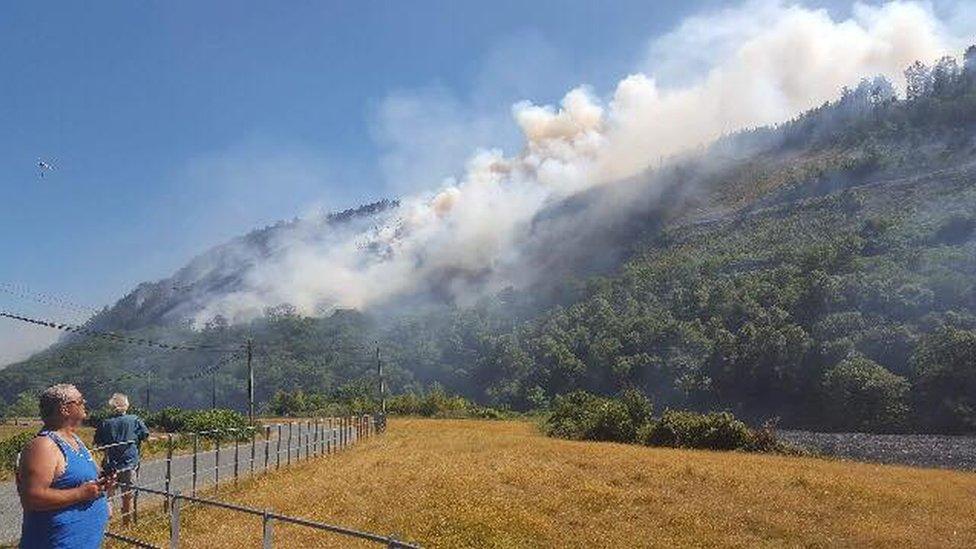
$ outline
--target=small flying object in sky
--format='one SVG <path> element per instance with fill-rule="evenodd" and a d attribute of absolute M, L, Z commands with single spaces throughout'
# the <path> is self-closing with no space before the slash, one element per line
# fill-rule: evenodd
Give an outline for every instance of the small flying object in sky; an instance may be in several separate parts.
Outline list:
<path fill-rule="evenodd" d="M 46 172 L 53 172 L 55 169 L 54 165 L 39 158 L 37 164 L 39 172 L 39 177 L 43 178 Z"/>

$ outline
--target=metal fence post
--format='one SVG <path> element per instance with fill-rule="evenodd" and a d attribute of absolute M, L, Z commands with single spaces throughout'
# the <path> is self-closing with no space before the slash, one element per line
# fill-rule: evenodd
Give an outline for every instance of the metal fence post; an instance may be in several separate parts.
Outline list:
<path fill-rule="evenodd" d="M 281 449 L 281 437 L 282 425 L 279 423 L 277 426 L 277 433 L 276 456 L 276 470 L 280 469 L 281 459 L 280 453 Z"/>
<path fill-rule="evenodd" d="M 249 468 L 251 477 L 254 473 L 255 463 L 256 437 L 256 429 L 252 426 L 250 434 L 251 436 L 250 461 L 250 465 Z"/>
<path fill-rule="evenodd" d="M 291 466 L 291 455 L 293 435 L 293 428 L 294 422 L 288 422 L 288 430 L 287 453 L 286 457 L 287 459 L 287 466 Z"/>
<path fill-rule="evenodd" d="M 233 481 L 236 489 L 238 483 L 239 469 L 239 436 L 235 436 L 234 459 Z"/>
<path fill-rule="evenodd" d="M 273 520 L 268 511 L 263 512 L 262 520 L 263 540 L 262 545 L 263 549 L 272 549 L 272 520 Z"/>
<path fill-rule="evenodd" d="M 192 469 L 191 495 L 196 496 L 197 475 L 198 463 L 198 440 L 199 438 L 197 433 L 193 433 L 193 448 Z"/>
<path fill-rule="evenodd" d="M 132 520 L 133 524 L 138 524 L 138 510 L 139 490 L 133 490 L 133 497 Z M 135 471 L 135 479 L 134 484 L 139 485 L 139 471 L 138 467 Z"/>
<path fill-rule="evenodd" d="M 214 469 L 215 481 L 215 488 L 219 488 L 219 478 L 220 456 L 220 434 L 218 433 L 215 439 L 216 448 L 215 455 L 215 465 Z"/>
<path fill-rule="evenodd" d="M 309 420 L 310 442 L 310 447 L 312 456 L 317 456 L 318 452 L 318 421 L 317 419 L 313 422 Z"/>
<path fill-rule="evenodd" d="M 172 434 L 167 434 L 167 453 L 166 458 L 165 481 L 165 490 L 168 494 L 171 488 L 172 472 L 172 461 L 173 453 Z M 169 503 L 169 498 L 165 498 L 163 501 L 164 511 L 168 511 Z"/>
<path fill-rule="evenodd" d="M 170 549 L 178 549 L 179 545 L 180 515 L 180 507 L 179 490 L 178 490 L 171 496 L 167 496 L 170 501 L 170 541 L 169 545 Z"/>
<path fill-rule="evenodd" d="M 265 473 L 268 469 L 269 463 L 269 453 L 271 430 L 271 426 L 266 426 L 265 429 L 264 459 L 264 469 Z"/>

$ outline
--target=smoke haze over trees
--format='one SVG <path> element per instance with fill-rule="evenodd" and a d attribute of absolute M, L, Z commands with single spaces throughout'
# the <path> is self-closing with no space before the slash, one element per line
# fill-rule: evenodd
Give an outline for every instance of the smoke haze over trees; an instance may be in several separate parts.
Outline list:
<path fill-rule="evenodd" d="M 740 38 L 730 60 L 718 61 L 704 84 L 678 92 L 658 89 L 637 75 L 623 80 L 607 106 L 582 88 L 567 95 L 560 110 L 521 104 L 515 112 L 527 140 L 525 153 L 513 158 L 480 153 L 463 179 L 430 196 L 380 203 L 324 219 L 303 219 L 258 231 L 195 261 L 171 280 L 145 286 L 91 321 L 99 328 L 131 330 L 146 337 L 230 346 L 253 336 L 258 347 L 258 397 L 265 402 L 279 390 L 333 393 L 365 391 L 373 384 L 373 342 L 378 340 L 394 389 L 418 389 L 436 382 L 479 403 L 521 409 L 547 405 L 555 396 L 582 389 L 608 395 L 636 387 L 659 405 L 730 411 L 751 421 L 777 416 L 786 425 L 834 429 L 976 431 L 976 217 L 976 168 L 971 164 L 976 124 L 976 49 L 967 49 L 961 62 L 942 56 L 939 26 L 914 3 L 866 9 L 853 29 L 801 8 L 770 8 L 770 29 Z M 86 393 L 117 390 L 94 385 L 97 380 L 153 368 L 158 401 L 196 407 L 209 404 L 209 387 L 190 388 L 176 379 L 206 367 L 209 357 L 161 353 L 147 357 L 108 342 L 70 340 L 0 373 L 0 397 L 9 403 L 55 379 L 77 382 Z M 779 82 L 800 91 L 779 96 L 774 110 L 736 110 L 743 119 L 714 121 L 713 110 L 659 147 L 667 116 L 704 105 L 727 105 L 721 93 L 741 76 L 743 55 L 750 64 L 808 34 L 858 42 L 870 61 L 839 71 L 855 81 L 828 81 L 834 101 L 812 83 L 838 68 L 786 58 L 750 80 L 784 76 L 778 68 L 795 64 L 804 78 Z M 242 361 L 221 368 L 216 375 L 223 404 L 243 407 Z M 897 37 L 915 45 L 879 62 L 872 48 Z M 935 54 L 931 65 L 901 57 L 917 50 Z M 722 137 L 724 124 L 761 127 Z M 805 113 L 777 126 L 760 126 L 789 117 L 803 107 Z M 139 378 L 119 383 L 137 393 Z M 717 137 L 709 147 L 681 152 Z M 641 119 L 662 126 L 633 127 Z M 769 97 L 745 94 L 751 104 Z"/>

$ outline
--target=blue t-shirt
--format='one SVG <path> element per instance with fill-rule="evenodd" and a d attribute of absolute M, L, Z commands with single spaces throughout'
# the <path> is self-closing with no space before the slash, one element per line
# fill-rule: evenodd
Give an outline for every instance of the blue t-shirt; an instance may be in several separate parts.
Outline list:
<path fill-rule="evenodd" d="M 130 414 L 125 414 L 107 418 L 97 427 L 94 439 L 95 444 L 100 446 L 124 442 L 133 442 L 129 444 L 125 444 L 106 449 L 106 457 L 103 467 L 109 472 L 134 468 L 139 462 L 139 443 L 149 436 L 149 432 L 143 421 L 137 416 Z"/>

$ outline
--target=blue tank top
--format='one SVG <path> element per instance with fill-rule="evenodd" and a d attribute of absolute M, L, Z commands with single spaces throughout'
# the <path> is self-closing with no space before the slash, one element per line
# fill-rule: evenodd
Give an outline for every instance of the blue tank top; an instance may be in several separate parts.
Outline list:
<path fill-rule="evenodd" d="M 20 544 L 21 549 L 61 548 L 68 549 L 82 549 L 97 548 L 101 546 L 108 519 L 108 505 L 104 495 L 92 500 L 81 502 L 57 510 L 47 511 L 24 511 Z M 56 434 L 48 431 L 42 431 L 38 436 L 47 436 L 54 441 L 64 456 L 66 464 L 63 473 L 53 481 L 52 487 L 59 489 L 73 488 L 90 481 L 97 479 L 98 471 L 90 453 L 79 438 L 75 436 L 78 447 L 77 451 Z"/>

